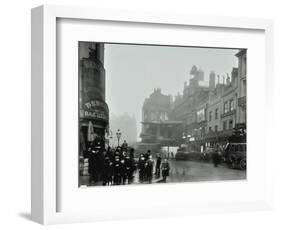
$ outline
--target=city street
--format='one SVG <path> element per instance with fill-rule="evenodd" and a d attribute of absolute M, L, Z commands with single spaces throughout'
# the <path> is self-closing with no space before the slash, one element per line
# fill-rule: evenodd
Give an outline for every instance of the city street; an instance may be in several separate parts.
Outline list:
<path fill-rule="evenodd" d="M 231 169 L 226 167 L 225 165 L 219 165 L 216 169 L 212 163 L 197 162 L 191 161 L 177 161 L 172 159 L 169 160 L 170 166 L 170 175 L 167 179 L 166 183 L 179 182 L 190 182 L 209 181 L 232 180 L 241 180 L 246 179 L 246 170 Z M 81 185 L 85 185 L 88 184 L 89 176 L 80 176 L 81 181 Z M 140 184 L 139 181 L 138 170 L 134 176 L 133 184 Z M 154 176 L 152 183 L 162 183 L 162 177 L 158 178 Z M 102 185 L 101 182 L 94 185 Z"/>
<path fill-rule="evenodd" d="M 170 175 L 167 179 L 167 182 L 177 182 L 200 181 L 206 181 L 229 180 L 237 180 L 246 179 L 246 171 L 242 170 L 230 169 L 223 165 L 219 165 L 216 169 L 211 163 L 205 163 L 189 161 L 180 161 L 170 160 Z"/>

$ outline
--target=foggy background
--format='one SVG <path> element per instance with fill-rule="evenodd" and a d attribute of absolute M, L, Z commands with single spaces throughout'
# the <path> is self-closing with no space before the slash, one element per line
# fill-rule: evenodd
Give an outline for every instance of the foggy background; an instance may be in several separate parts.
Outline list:
<path fill-rule="evenodd" d="M 216 75 L 225 76 L 231 74 L 232 68 L 238 66 L 238 60 L 234 55 L 239 51 L 235 49 L 200 48 L 186 47 L 151 46 L 143 45 L 105 44 L 104 66 L 106 73 L 106 101 L 109 107 L 110 113 L 110 126 L 114 139 L 117 128 L 121 128 L 123 139 L 127 138 L 140 140 L 139 135 L 141 131 L 142 107 L 144 100 L 153 92 L 154 88 L 161 88 L 163 94 L 175 96 L 183 91 L 184 82 L 189 80 L 190 76 L 189 72 L 194 64 L 204 71 L 204 80 L 208 83 L 210 71 L 215 71 Z M 136 135 L 132 130 L 132 126 L 127 128 L 126 121 L 122 126 L 121 124 L 124 119 L 129 119 L 128 124 L 136 123 Z"/>

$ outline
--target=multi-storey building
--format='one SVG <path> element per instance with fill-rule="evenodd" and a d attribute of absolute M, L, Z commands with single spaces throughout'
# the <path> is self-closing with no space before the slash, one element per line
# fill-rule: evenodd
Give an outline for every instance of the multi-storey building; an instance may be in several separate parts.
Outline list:
<path fill-rule="evenodd" d="M 237 76 L 238 70 L 237 68 L 233 68 L 231 77 L 231 81 L 228 75 L 226 85 L 224 85 L 222 97 L 222 106 L 221 123 L 222 131 L 231 130 L 235 127 L 236 121 L 237 98 Z"/>
<path fill-rule="evenodd" d="M 208 102 L 208 98 L 204 98 L 206 99 L 204 100 L 199 103 L 198 104 L 196 109 L 197 113 L 196 121 L 197 123 L 197 127 L 193 130 L 192 135 L 196 144 L 195 145 L 194 144 L 192 149 L 198 151 L 202 152 L 201 151 L 205 150 L 205 141 L 207 125 L 207 114 Z"/>
<path fill-rule="evenodd" d="M 216 87 L 210 87 L 210 91 L 208 100 L 207 113 L 206 111 L 207 128 L 205 137 L 206 147 L 211 146 L 213 146 L 217 141 L 218 143 L 218 133 L 221 129 L 221 124 L 222 104 L 222 99 L 223 89 L 224 85 L 219 83 L 215 85 L 215 73 L 213 72 L 214 73 L 210 73 L 210 85 L 214 85 Z M 219 75 L 218 78 L 219 80 Z"/>
<path fill-rule="evenodd" d="M 100 43 L 86 42 L 79 42 L 79 107 L 80 111 L 79 115 L 80 133 L 80 150 L 84 150 L 88 148 L 88 145 L 92 142 L 98 137 L 103 140 L 105 139 L 105 134 L 108 126 L 109 116 L 109 112 L 107 104 L 105 100 L 105 80 L 104 57 L 104 45 Z"/>
<path fill-rule="evenodd" d="M 162 113 L 154 117 L 158 119 L 162 116 L 166 118 L 161 127 L 165 130 L 164 123 L 178 122 L 177 125 L 170 126 L 167 132 L 179 143 L 187 144 L 193 150 L 202 152 L 207 147 L 212 147 L 218 144 L 222 145 L 226 143 L 229 137 L 233 135 L 233 129 L 239 127 L 245 128 L 246 118 L 246 50 L 241 50 L 236 54 L 239 63 L 238 68 L 233 68 L 230 77 L 228 73 L 225 81 L 224 75 L 222 84 L 220 81 L 220 76 L 217 75 L 218 80 L 216 84 L 216 76 L 215 72 L 211 71 L 209 77 L 209 82 L 204 82 L 204 72 L 195 66 L 193 66 L 190 72 L 191 77 L 188 85 L 185 81 L 182 95 L 178 93 L 173 102 L 169 104 L 169 108 L 166 116 Z M 158 104 L 149 98 L 149 107 L 156 109 Z M 146 127 L 153 127 L 151 121 L 148 122 L 144 118 L 142 123 Z M 162 136 L 159 130 L 162 129 L 158 127 L 156 130 L 158 138 Z M 143 136 L 143 140 L 150 141 L 151 136 Z M 145 111 L 144 106 L 143 111 L 143 117 L 146 118 Z M 148 133 L 144 128 L 142 134 Z M 171 102 L 170 98 L 165 100 Z M 149 126 L 146 125 L 150 122 Z"/>
<path fill-rule="evenodd" d="M 184 133 L 189 136 L 193 136 L 197 135 L 197 131 L 199 127 L 197 120 L 198 105 L 204 104 L 204 101 L 207 101 L 209 92 L 209 87 L 208 83 L 204 81 L 204 73 L 201 69 L 197 69 L 197 67 L 193 66 L 190 72 L 191 78 L 188 85 L 185 81 L 184 86 L 183 94 L 176 96 L 173 106 L 172 105 L 171 117 L 173 120 L 182 121 L 183 125 L 179 127 L 179 125 L 175 131 L 177 138 L 181 138 Z"/>
<path fill-rule="evenodd" d="M 139 143 L 137 147 L 137 151 L 140 152 L 146 151 L 149 149 L 154 152 L 159 151 L 161 147 L 166 146 L 170 146 L 175 145 L 175 134 L 173 131 L 177 126 L 181 126 L 182 122 L 178 121 L 171 120 L 170 115 L 171 112 L 172 98 L 171 96 L 162 94 L 161 89 L 157 87 L 149 97 L 145 99 L 142 109 L 142 131 L 140 135 L 141 139 L 141 143 Z"/>
<path fill-rule="evenodd" d="M 240 126 L 247 128 L 246 127 L 246 96 L 247 88 L 246 84 L 247 78 L 247 53 L 245 49 L 242 50 L 236 54 L 236 56 L 238 59 L 238 98 L 237 117 L 237 125 Z"/>
<path fill-rule="evenodd" d="M 216 144 L 224 144 L 232 133 L 236 123 L 237 94 L 237 79 L 238 71 L 237 67 L 232 69 L 231 78 L 227 75 L 226 84 L 217 84 L 214 90 L 210 91 L 208 107 L 207 111 L 208 122 L 208 126 L 206 138 L 206 146 L 213 146 Z"/>

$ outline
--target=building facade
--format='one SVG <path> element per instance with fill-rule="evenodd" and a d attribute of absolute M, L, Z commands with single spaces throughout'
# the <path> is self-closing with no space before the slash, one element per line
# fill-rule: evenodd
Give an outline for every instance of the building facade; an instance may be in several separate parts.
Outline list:
<path fill-rule="evenodd" d="M 224 145 L 238 128 L 246 131 L 246 50 L 241 50 L 235 55 L 238 59 L 238 67 L 232 68 L 231 73 L 222 76 L 222 83 L 220 75 L 216 75 L 214 71 L 210 71 L 208 83 L 204 78 L 204 71 L 194 65 L 190 71 L 191 78 L 188 83 L 185 82 L 182 94 L 178 93 L 173 101 L 167 96 L 160 100 L 155 95 L 160 93 L 156 90 L 152 96 L 145 101 L 143 109 L 143 125 L 142 140 L 146 142 L 154 141 L 155 136 L 161 139 L 163 137 L 173 138 L 175 143 L 180 143 L 179 145 L 186 145 L 190 151 L 202 152 L 209 147 L 214 147 L 217 145 Z M 166 101 L 166 108 L 161 111 L 159 101 Z M 157 115 L 154 114 L 154 110 L 158 111 Z M 147 109 L 151 112 L 146 114 Z M 171 125 L 172 122 L 177 125 Z M 164 135 L 165 132 L 169 134 Z M 152 133 L 153 135 L 147 135 Z"/>
<path fill-rule="evenodd" d="M 105 134 L 107 130 L 109 122 L 109 111 L 108 106 L 105 99 L 105 80 L 104 57 L 104 45 L 100 43 L 84 42 L 79 42 L 79 110 L 80 146 L 80 150 L 85 151 L 94 140 L 100 139 L 100 144 L 104 147 Z"/>
<path fill-rule="evenodd" d="M 181 126 L 182 122 L 176 121 L 170 119 L 172 100 L 171 96 L 162 94 L 161 89 L 157 87 L 149 97 L 145 99 L 142 109 L 142 130 L 140 135 L 141 139 L 141 143 L 138 144 L 137 149 L 139 152 L 143 152 L 149 149 L 153 151 L 159 151 L 161 147 L 166 146 L 171 146 L 175 145 L 176 138 L 174 130 L 177 126 Z"/>
<path fill-rule="evenodd" d="M 214 90 L 210 90 L 208 106 L 207 112 L 208 116 L 208 125 L 206 139 L 206 147 L 213 147 L 217 144 L 222 145 L 226 143 L 228 139 L 232 134 L 234 128 L 236 124 L 237 98 L 238 80 L 238 68 L 232 68 L 231 79 L 228 75 L 225 84 L 217 84 Z"/>
<path fill-rule="evenodd" d="M 246 50 L 242 50 L 236 54 L 236 56 L 238 59 L 238 99 L 237 118 L 237 123 L 241 126 L 246 126 L 246 105 L 247 81 L 247 55 Z"/>
<path fill-rule="evenodd" d="M 209 83 L 204 81 L 204 74 L 203 70 L 199 69 L 195 66 L 192 66 L 190 73 L 191 77 L 188 85 L 186 81 L 184 84 L 184 87 L 182 95 L 178 94 L 175 98 L 172 108 L 171 115 L 171 119 L 182 122 L 182 126 L 177 127 L 174 131 L 176 136 L 178 140 L 182 139 L 187 140 L 188 139 L 182 137 L 190 137 L 191 142 L 188 143 L 197 150 L 201 148 L 197 141 L 198 140 L 199 142 L 203 140 L 203 136 L 205 136 L 206 124 L 206 111 L 207 103 L 209 95 Z"/>

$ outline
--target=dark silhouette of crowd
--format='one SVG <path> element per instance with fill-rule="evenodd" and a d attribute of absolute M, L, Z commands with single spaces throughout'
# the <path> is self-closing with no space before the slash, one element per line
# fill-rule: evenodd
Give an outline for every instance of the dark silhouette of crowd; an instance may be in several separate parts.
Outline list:
<path fill-rule="evenodd" d="M 108 147 L 106 150 L 101 148 L 91 147 L 88 150 L 88 161 L 89 183 L 90 185 L 101 184 L 105 186 L 108 185 L 120 185 L 131 184 L 134 180 L 135 173 L 138 171 L 139 179 L 138 177 L 140 183 L 152 183 L 154 166 L 154 161 L 151 154 L 150 150 L 143 154 L 140 154 L 138 158 L 135 157 L 134 149 L 128 146 L 128 145 L 125 141 L 122 145 L 115 148 Z M 159 155 L 156 160 L 155 173 L 155 177 L 160 178 L 160 172 L 162 168 L 163 181 L 166 182 L 166 178 L 169 173 L 169 163 L 165 158 L 163 163 L 161 163 L 162 159 Z M 165 164 L 168 167 L 164 167 Z"/>
<path fill-rule="evenodd" d="M 107 150 L 89 149 L 88 165 L 89 179 L 89 183 L 91 184 L 100 182 L 104 185 L 117 185 L 124 184 L 128 183 L 128 184 L 132 183 L 133 177 L 136 167 L 134 157 L 134 148 L 127 149 L 121 148 L 123 147 L 111 148 L 109 147 Z"/>

